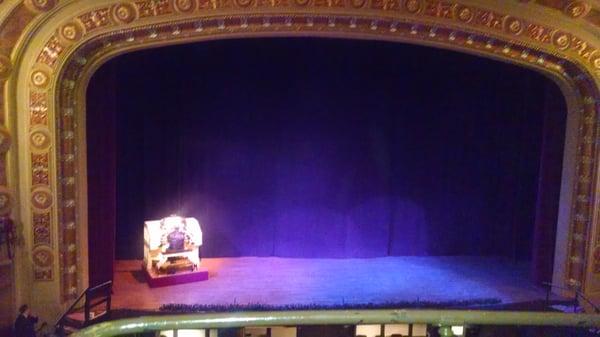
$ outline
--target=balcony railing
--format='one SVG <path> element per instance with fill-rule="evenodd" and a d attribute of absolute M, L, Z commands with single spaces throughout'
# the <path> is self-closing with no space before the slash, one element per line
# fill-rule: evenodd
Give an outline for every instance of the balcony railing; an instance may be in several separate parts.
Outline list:
<path fill-rule="evenodd" d="M 212 313 L 160 316 L 149 316 L 104 322 L 86 328 L 72 335 L 76 337 L 103 337 L 132 335 L 147 332 L 184 329 L 209 329 L 278 326 L 391 324 L 427 324 L 439 327 L 440 336 L 453 336 L 451 326 L 469 326 L 492 325 L 515 326 L 545 326 L 587 328 L 600 328 L 600 314 L 575 314 L 544 312 L 501 311 L 457 310 L 406 310 L 366 310 L 299 311 L 253 312 L 229 313 Z"/>

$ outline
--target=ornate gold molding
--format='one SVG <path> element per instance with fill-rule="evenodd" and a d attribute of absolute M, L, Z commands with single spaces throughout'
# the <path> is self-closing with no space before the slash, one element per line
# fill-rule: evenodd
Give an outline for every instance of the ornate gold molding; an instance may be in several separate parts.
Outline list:
<path fill-rule="evenodd" d="M 14 123 L 15 115 L 10 113 L 8 106 L 8 101 L 12 91 L 8 90 L 8 83 L 15 72 L 13 55 L 16 51 L 16 47 L 30 23 L 41 13 L 48 11 L 54 6 L 55 2 L 43 0 L 11 1 L 7 0 L 0 3 L 0 127 L 0 215 L 11 215 L 18 219 L 19 215 L 13 213 L 13 207 L 15 203 L 14 188 L 9 186 L 8 168 L 8 152 L 11 146 L 13 136 L 8 128 L 10 124 Z M 33 261 L 38 261 L 40 265 L 52 266 L 54 258 L 52 254 L 52 249 L 50 221 L 46 221 L 46 227 L 37 226 L 34 245 L 44 250 L 38 250 L 34 252 Z M 34 132 L 31 136 L 34 144 L 41 140 L 40 134 Z M 33 271 L 37 276 L 45 273 L 47 278 L 48 272 Z M 45 141 L 43 145 L 49 145 L 52 141 Z M 36 225 L 41 222 L 36 216 Z M 50 137 L 48 133 L 42 136 Z M 34 199 L 39 201 L 39 195 Z"/>
<path fill-rule="evenodd" d="M 559 11 L 568 18 L 582 20 L 596 26 L 600 26 L 600 5 L 597 1 L 589 0 L 518 0 L 521 2 L 532 2 L 544 7 Z"/>
<path fill-rule="evenodd" d="M 29 169 L 28 196 L 21 196 L 22 201 L 29 200 L 32 231 L 32 251 L 36 280 L 53 280 L 54 263 L 60 263 L 63 298 L 72 298 L 78 291 L 78 251 L 77 230 L 85 220 L 79 217 L 86 200 L 82 195 L 78 170 L 83 167 L 78 151 L 85 143 L 82 116 L 85 112 L 85 91 L 88 79 L 98 66 L 111 57 L 128 51 L 162 45 L 236 37 L 275 36 L 316 36 L 375 39 L 406 42 L 451 49 L 510 62 L 537 70 L 560 82 L 572 102 L 571 113 L 580 114 L 576 175 L 569 238 L 569 257 L 566 267 L 568 283 L 579 288 L 585 285 L 590 233 L 598 208 L 594 202 L 596 195 L 598 120 L 600 101 L 597 85 L 600 75 L 600 42 L 563 27 L 561 22 L 543 21 L 516 14 L 511 5 L 486 7 L 469 1 L 421 0 L 190 0 L 72 1 L 64 5 L 40 6 L 44 1 L 31 0 L 23 5 L 29 13 L 47 11 L 50 23 L 41 23 L 49 33 L 40 44 L 22 47 L 35 56 L 29 61 L 15 65 L 27 79 L 25 88 L 12 87 L 14 91 L 24 90 L 27 103 L 20 116 L 27 116 L 28 151 L 26 155 Z M 560 9 L 574 20 L 592 19 L 595 8 L 586 2 L 569 1 Z M 47 257 L 56 244 L 47 233 L 59 229 L 60 253 L 57 258 Z M 0 57 L 0 79 L 5 68 L 6 78 L 15 73 L 7 59 Z M 594 273 L 600 273 L 600 252 L 589 263 Z M 593 249 L 600 251 L 600 231 L 596 231 Z M 538 6 L 547 2 L 537 1 L 517 6 Z"/>

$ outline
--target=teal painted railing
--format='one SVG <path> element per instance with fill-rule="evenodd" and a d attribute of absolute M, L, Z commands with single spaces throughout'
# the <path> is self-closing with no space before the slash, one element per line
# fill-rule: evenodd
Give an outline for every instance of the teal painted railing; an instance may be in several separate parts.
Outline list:
<path fill-rule="evenodd" d="M 576 314 L 541 312 L 488 311 L 470 310 L 406 310 L 365 310 L 297 311 L 257 312 L 223 313 L 195 314 L 160 316 L 147 316 L 136 318 L 111 321 L 97 324 L 84 329 L 71 336 L 78 337 L 108 337 L 163 330 L 190 329 L 207 329 L 266 326 L 334 325 L 385 324 L 429 324 L 439 326 L 441 336 L 452 336 L 451 326 L 460 325 L 558 326 L 600 328 L 600 315 L 594 314 Z"/>

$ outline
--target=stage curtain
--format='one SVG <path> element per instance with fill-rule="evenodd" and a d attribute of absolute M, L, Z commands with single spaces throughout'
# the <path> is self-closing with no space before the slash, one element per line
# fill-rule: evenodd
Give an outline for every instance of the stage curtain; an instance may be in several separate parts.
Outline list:
<path fill-rule="evenodd" d="M 537 196 L 535 221 L 532 252 L 532 276 L 535 282 L 539 283 L 552 281 L 552 277 L 556 236 L 556 224 L 558 216 L 558 206 L 560 195 L 563 154 L 562 148 L 565 140 L 566 110 L 564 98 L 560 95 L 552 94 L 551 90 L 546 91 L 544 106 L 543 139 L 542 143 Z"/>
<path fill-rule="evenodd" d="M 117 148 L 116 137 L 116 97 L 118 90 L 118 82 L 116 78 L 116 65 L 112 63 L 105 66 L 95 74 L 88 89 L 86 122 L 87 134 L 87 155 L 88 163 L 87 167 L 88 195 L 88 239 L 89 285 L 93 286 L 113 279 L 115 254 L 116 206 L 116 176 L 117 172 L 116 159 Z"/>
<path fill-rule="evenodd" d="M 147 51 L 123 56 L 112 61 L 118 75 L 116 126 L 116 258 L 142 258 L 144 220 L 161 218 L 172 213 L 199 218 L 205 236 L 203 256 L 264 256 L 354 258 L 405 255 L 496 255 L 526 262 L 541 245 L 532 245 L 538 193 L 545 193 L 538 186 L 542 138 L 552 153 L 563 153 L 560 141 L 545 142 L 544 92 L 561 97 L 558 88 L 544 77 L 524 69 L 471 56 L 418 47 L 377 42 L 307 39 L 283 40 L 262 40 L 259 49 L 252 40 L 221 41 Z M 551 238 L 553 223 L 549 214 L 535 235 Z M 550 160 L 554 174 L 547 177 L 548 184 L 559 184 L 558 164 Z M 103 156 L 90 156 L 90 165 L 100 165 Z M 376 49 L 380 56 L 375 64 L 369 56 Z M 94 90 L 109 91 L 115 87 L 96 85 Z M 550 202 L 546 213 L 538 211 L 538 218 L 557 207 Z M 254 50 L 241 59 L 239 50 Z M 548 253 L 539 259 L 547 264 Z M 542 172 L 547 163 L 543 154 Z M 276 49 L 277 59 L 271 57 Z"/>

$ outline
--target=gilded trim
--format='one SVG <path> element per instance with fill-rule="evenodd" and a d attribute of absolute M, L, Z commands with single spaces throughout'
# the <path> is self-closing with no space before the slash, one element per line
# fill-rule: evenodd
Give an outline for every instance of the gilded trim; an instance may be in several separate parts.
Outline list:
<path fill-rule="evenodd" d="M 73 298 L 81 288 L 81 280 L 77 233 L 85 224 L 86 195 L 82 192 L 85 183 L 79 173 L 86 171 L 80 150 L 85 144 L 83 117 L 85 113 L 85 89 L 93 71 L 109 58 L 133 50 L 171 44 L 239 37 L 280 36 L 313 36 L 376 39 L 414 43 L 456 50 L 514 63 L 542 72 L 560 83 L 572 105 L 569 113 L 581 115 L 577 145 L 576 173 L 568 243 L 569 257 L 566 262 L 566 283 L 585 289 L 588 270 L 600 274 L 600 230 L 594 230 L 594 220 L 599 209 L 596 205 L 598 122 L 600 102 L 597 85 L 600 78 L 600 39 L 590 39 L 585 30 L 577 31 L 570 29 L 571 21 L 582 21 L 594 17 L 595 7 L 586 2 L 568 1 L 560 9 L 568 22 L 546 20 L 542 23 L 533 17 L 514 13 L 514 8 L 534 9 L 550 2 L 538 1 L 529 3 L 484 6 L 475 0 L 452 1 L 440 0 L 202 0 L 68 1 L 64 4 L 51 1 L 49 7 L 39 7 L 46 1 L 29 0 L 22 5 L 31 13 L 47 15 L 39 24 L 48 34 L 40 45 L 24 42 L 21 55 L 35 51 L 32 63 L 14 62 L 0 56 L 0 77 L 9 78 L 18 69 L 27 80 L 26 88 L 9 87 L 16 95 L 25 89 L 27 111 L 18 111 L 18 115 L 27 117 L 27 155 L 28 169 L 27 179 L 28 192 L 19 198 L 30 205 L 27 219 L 31 219 L 35 280 L 54 280 L 53 270 L 59 265 L 63 299 Z M 49 231 L 58 231 L 59 254 L 50 258 L 44 257 L 57 246 L 44 234 Z"/>

